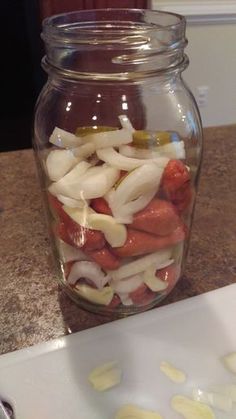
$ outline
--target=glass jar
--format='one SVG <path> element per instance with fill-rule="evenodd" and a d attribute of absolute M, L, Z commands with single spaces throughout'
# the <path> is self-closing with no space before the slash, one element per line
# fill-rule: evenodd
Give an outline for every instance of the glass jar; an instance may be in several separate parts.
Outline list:
<path fill-rule="evenodd" d="M 157 305 L 173 288 L 181 276 L 187 252 L 201 158 L 202 140 L 201 122 L 195 100 L 182 78 L 182 71 L 188 66 L 188 57 L 183 53 L 186 45 L 184 17 L 175 14 L 145 10 L 112 9 L 73 12 L 51 17 L 44 21 L 42 35 L 47 51 L 42 65 L 48 74 L 48 81 L 41 93 L 36 106 L 34 132 L 34 147 L 46 204 L 58 281 L 71 298 L 88 311 L 103 313 L 114 312 L 121 316 L 143 311 Z"/>

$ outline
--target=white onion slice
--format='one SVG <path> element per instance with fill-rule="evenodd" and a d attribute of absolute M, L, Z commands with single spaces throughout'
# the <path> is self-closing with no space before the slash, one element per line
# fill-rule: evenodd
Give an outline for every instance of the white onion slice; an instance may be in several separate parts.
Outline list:
<path fill-rule="evenodd" d="M 119 178 L 119 171 L 113 167 L 105 166 L 100 166 L 101 169 L 96 171 L 96 173 L 92 173 L 92 171 L 99 168 L 99 167 L 95 167 L 88 170 L 88 171 L 84 177 L 80 179 L 80 181 L 77 186 L 77 190 L 74 193 L 75 197 L 83 196 L 85 200 L 86 199 L 90 199 L 97 198 L 104 196 L 113 186 Z"/>
<path fill-rule="evenodd" d="M 63 177 L 67 172 L 79 162 L 79 159 L 75 157 L 71 150 L 51 150 L 48 155 L 46 161 L 46 167 L 49 178 L 53 181 L 57 181 Z"/>
<path fill-rule="evenodd" d="M 49 139 L 49 142 L 61 148 L 71 148 L 76 147 L 82 144 L 82 139 L 71 133 L 62 129 L 55 127 Z"/>
<path fill-rule="evenodd" d="M 122 170 L 131 171 L 145 164 L 155 162 L 155 163 L 158 167 L 163 168 L 165 167 L 169 160 L 167 157 L 158 157 L 154 159 L 152 159 L 148 162 L 147 160 L 143 159 L 137 159 L 126 157 L 117 152 L 113 147 L 108 147 L 106 148 L 97 150 L 97 154 L 99 158 L 99 159 L 116 168 Z"/>
<path fill-rule="evenodd" d="M 124 128 L 131 131 L 132 132 L 136 131 L 135 130 L 132 125 L 129 119 L 126 115 L 120 115 L 119 118 L 122 128 Z"/>
<path fill-rule="evenodd" d="M 235 374 L 236 374 L 236 352 L 233 352 L 223 357 L 222 360 L 225 367 L 231 372 Z"/>
<path fill-rule="evenodd" d="M 94 213 L 88 215 L 88 223 L 91 229 L 96 230 L 102 231 L 107 241 L 113 248 L 123 246 L 126 241 L 127 237 L 127 231 L 126 227 L 122 224 L 118 223 L 112 216 L 103 214 Z"/>
<path fill-rule="evenodd" d="M 90 143 L 86 143 L 78 147 L 73 149 L 72 151 L 75 157 L 82 158 L 80 159 L 86 158 L 93 154 L 95 152 L 95 148 L 94 144 Z"/>
<path fill-rule="evenodd" d="M 122 304 L 125 306 L 129 306 L 133 305 L 133 301 L 132 300 L 129 296 L 128 293 L 123 293 L 117 292 L 117 296 L 118 295 L 120 299 Z"/>
<path fill-rule="evenodd" d="M 159 279 L 156 275 L 156 267 L 157 266 L 153 265 L 148 268 L 145 271 L 143 275 L 143 279 L 148 288 L 154 292 L 157 292 L 165 290 L 168 286 L 168 283 L 165 281 Z"/>
<path fill-rule="evenodd" d="M 104 196 L 112 187 L 115 183 L 119 177 L 119 172 L 117 169 L 107 166 L 92 167 L 86 162 L 80 162 L 74 169 L 61 179 L 57 182 L 53 184 L 48 188 L 50 192 L 55 195 L 61 194 L 70 198 L 82 200 L 96 198 Z"/>
<path fill-rule="evenodd" d="M 158 152 L 161 156 L 165 156 L 171 159 L 185 159 L 186 157 L 184 141 L 183 140 L 179 141 L 180 142 L 175 141 L 165 145 L 158 147 Z"/>
<path fill-rule="evenodd" d="M 84 161 L 78 163 L 73 169 L 58 181 L 54 183 L 49 187 L 49 191 L 54 195 L 56 195 L 60 194 L 71 198 L 80 199 L 82 198 L 81 193 L 77 194 L 76 192 L 77 190 L 77 186 L 80 181 L 81 178 L 86 172 L 90 167 L 90 164 Z"/>
<path fill-rule="evenodd" d="M 96 289 L 84 284 L 76 284 L 75 289 L 76 292 L 85 299 L 93 303 L 101 305 L 109 305 L 112 300 L 114 293 L 113 289 L 109 286 L 106 286 L 100 290 Z"/>
<path fill-rule="evenodd" d="M 142 195 L 138 198 L 125 204 L 121 207 L 118 207 L 114 205 L 113 204 L 109 205 L 113 213 L 113 214 L 117 221 L 122 222 L 126 224 L 132 223 L 134 214 L 146 207 L 156 194 L 157 192 L 157 188 L 153 189 L 153 190 Z M 124 220 L 126 221 L 121 221 Z"/>
<path fill-rule="evenodd" d="M 74 208 L 68 207 L 64 205 L 63 208 L 63 209 L 68 216 L 74 221 L 81 226 L 86 228 L 90 228 L 89 221 L 88 217 L 89 217 L 90 214 L 94 213 L 94 210 L 90 207 L 85 206 L 82 208 Z"/>
<path fill-rule="evenodd" d="M 169 259 L 162 263 L 157 264 L 155 263 L 147 268 L 144 272 L 143 275 L 143 279 L 144 283 L 148 286 L 148 288 L 155 292 L 161 291 L 167 288 L 168 286 L 168 282 L 160 279 L 156 276 L 156 271 L 167 267 L 173 263 L 175 259 Z"/>
<path fill-rule="evenodd" d="M 210 392 L 203 391 L 199 389 L 194 389 L 193 392 L 193 399 L 200 402 L 205 403 L 210 406 L 216 408 L 225 412 L 230 412 L 232 409 L 233 405 L 232 400 L 229 396 L 218 393 Z"/>
<path fill-rule="evenodd" d="M 109 279 L 109 276 L 104 274 L 104 273 L 101 269 L 95 262 L 85 261 L 81 261 L 73 264 L 67 280 L 70 285 L 75 285 L 77 281 L 81 278 L 85 278 L 90 280 L 95 284 L 98 289 L 102 289 L 107 283 Z"/>
<path fill-rule="evenodd" d="M 64 195 L 59 194 L 58 196 L 57 194 L 57 199 L 62 203 L 67 206 L 73 208 L 79 208 L 81 209 L 85 207 L 88 207 L 90 202 L 89 200 L 78 200 L 64 196 Z"/>
<path fill-rule="evenodd" d="M 73 261 L 88 261 L 90 260 L 88 256 L 83 253 L 80 249 L 76 248 L 73 247 L 66 243 L 60 239 L 59 241 L 58 239 L 58 244 L 59 252 L 63 262 L 65 263 Z"/>
<path fill-rule="evenodd" d="M 164 264 L 170 259 L 172 248 L 167 248 L 169 249 L 163 249 L 151 254 L 147 255 L 143 257 L 133 261 L 125 264 L 116 270 L 110 271 L 110 275 L 113 280 L 118 280 L 132 276 L 137 274 L 146 270 L 147 268 L 155 263 L 158 267 L 157 269 Z"/>
<path fill-rule="evenodd" d="M 123 144 L 127 144 L 131 143 L 133 139 L 132 137 L 132 133 L 130 129 L 122 128 L 123 129 L 110 131 L 96 133 L 94 134 L 89 134 L 83 137 L 83 140 L 87 142 L 92 142 L 97 150 L 97 149 L 101 149 L 111 147 L 117 147 Z"/>
<path fill-rule="evenodd" d="M 143 284 L 142 274 L 137 274 L 132 276 L 121 280 L 111 281 L 110 284 L 116 293 L 128 294 L 136 290 L 139 286 Z"/>
<path fill-rule="evenodd" d="M 136 199 L 142 195 L 151 192 L 153 193 L 155 187 L 156 191 L 159 189 L 160 182 L 162 175 L 163 169 L 158 167 L 153 163 L 149 163 L 151 164 L 146 164 L 134 170 L 125 177 L 118 186 L 115 191 L 112 198 L 114 207 L 118 208 L 127 203 Z"/>

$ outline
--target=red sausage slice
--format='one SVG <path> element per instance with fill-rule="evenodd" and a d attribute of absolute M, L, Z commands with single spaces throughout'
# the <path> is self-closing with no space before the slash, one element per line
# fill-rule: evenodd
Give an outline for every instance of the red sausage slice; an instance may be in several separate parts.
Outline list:
<path fill-rule="evenodd" d="M 118 258 L 106 247 L 102 248 L 104 249 L 88 252 L 86 253 L 102 268 L 108 270 L 113 270 L 117 269 L 120 265 L 120 262 Z"/>
<path fill-rule="evenodd" d="M 69 217 L 65 212 L 61 203 L 53 196 L 49 194 L 49 202 L 52 209 L 54 213 L 58 216 L 60 221 L 58 228 L 58 233 L 59 237 L 67 243 L 78 248 L 82 248 L 84 250 L 95 250 L 103 248 L 105 244 L 105 240 L 103 234 L 99 231 L 94 230 L 85 228 L 81 226 Z"/>
<path fill-rule="evenodd" d="M 152 233 L 157 235 L 164 236 L 171 234 L 176 228 L 182 224 L 178 214 L 176 210 L 172 204 L 164 200 L 157 199 L 153 199 L 145 208 L 134 215 L 134 220 L 130 227 L 140 230 Z"/>
<path fill-rule="evenodd" d="M 124 257 L 137 256 L 153 252 L 173 245 L 184 240 L 185 236 L 184 228 L 183 224 L 175 229 L 172 233 L 166 236 L 156 236 L 143 232 L 129 228 L 128 229 L 128 234 L 127 239 L 124 245 L 120 247 L 113 249 L 114 254 L 120 257 Z"/>

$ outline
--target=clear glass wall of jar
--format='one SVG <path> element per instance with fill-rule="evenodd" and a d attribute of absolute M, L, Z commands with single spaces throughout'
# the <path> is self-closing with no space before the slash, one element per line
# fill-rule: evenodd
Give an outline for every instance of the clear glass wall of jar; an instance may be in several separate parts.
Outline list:
<path fill-rule="evenodd" d="M 48 215 L 52 245 L 59 283 L 73 300 L 87 310 L 102 313 L 114 312 L 121 316 L 143 311 L 157 305 L 173 288 L 182 274 L 188 246 L 201 158 L 202 142 L 201 122 L 195 100 L 182 78 L 182 72 L 189 63 L 184 51 L 186 44 L 184 18 L 174 14 L 144 10 L 109 9 L 74 12 L 51 17 L 44 21 L 42 35 L 46 48 L 46 55 L 42 64 L 48 75 L 48 81 L 41 93 L 36 106 L 34 132 L 34 148 Z"/>

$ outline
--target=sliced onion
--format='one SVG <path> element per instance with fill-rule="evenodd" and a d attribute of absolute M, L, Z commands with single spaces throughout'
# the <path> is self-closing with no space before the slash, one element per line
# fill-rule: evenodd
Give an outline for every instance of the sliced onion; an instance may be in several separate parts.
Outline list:
<path fill-rule="evenodd" d="M 101 167 L 96 167 L 89 169 L 84 177 L 80 181 L 77 186 L 77 190 L 73 192 L 77 197 L 82 196 L 86 199 L 92 199 L 102 197 L 110 190 L 119 178 L 119 170 L 112 167 L 106 166 L 99 166 Z"/>
<path fill-rule="evenodd" d="M 129 119 L 126 115 L 120 115 L 119 118 L 122 128 L 124 128 L 131 131 L 132 132 L 136 131 L 135 130 L 132 125 Z"/>
<path fill-rule="evenodd" d="M 49 187 L 49 191 L 54 195 L 56 195 L 60 194 L 71 198 L 80 199 L 82 198 L 81 194 L 76 194 L 77 188 L 78 183 L 79 183 L 81 178 L 86 172 L 90 167 L 90 164 L 84 161 L 83 161 L 79 163 L 73 168 L 73 169 L 58 181 L 54 183 Z"/>
<path fill-rule="evenodd" d="M 116 206 L 111 203 L 110 207 L 113 213 L 113 214 L 117 221 L 122 222 L 126 224 L 132 223 L 134 214 L 146 207 L 156 194 L 157 193 L 157 189 L 156 188 L 151 191 L 147 193 L 142 195 L 138 198 L 125 204 L 121 207 Z M 122 221 L 122 220 L 126 220 L 127 221 Z"/>
<path fill-rule="evenodd" d="M 97 134 L 89 134 L 83 137 L 84 141 L 88 142 L 88 141 L 93 143 L 96 149 L 101 149 L 111 147 L 117 147 L 123 144 L 128 144 L 132 142 L 132 133 L 130 129 L 122 128 L 123 129 L 110 131 L 95 133 Z"/>
<path fill-rule="evenodd" d="M 185 159 L 186 155 L 185 154 L 185 148 L 184 141 L 177 142 L 172 142 L 168 144 L 161 146 L 149 149 L 142 149 L 135 147 L 127 145 L 123 145 L 119 147 L 119 151 L 122 155 L 130 158 L 143 159 L 155 159 L 159 157 L 163 156 L 167 157 L 171 159 Z"/>
<path fill-rule="evenodd" d="M 46 161 L 46 167 L 49 178 L 53 181 L 57 181 L 63 177 L 67 172 L 79 162 L 79 159 L 75 157 L 71 150 L 52 150 L 48 155 Z"/>
<path fill-rule="evenodd" d="M 158 190 L 163 171 L 163 169 L 159 168 L 153 163 L 149 163 L 142 166 L 134 170 L 126 176 L 120 183 L 116 189 L 113 195 L 113 203 L 114 207 L 118 208 L 127 203 L 136 199 L 142 195 L 147 193 L 151 191 L 153 193 L 154 189 Z"/>
<path fill-rule="evenodd" d="M 171 159 L 185 159 L 186 157 L 184 141 L 175 141 L 168 144 L 158 147 L 158 151 L 161 156 L 165 156 Z"/>
<path fill-rule="evenodd" d="M 80 249 L 72 247 L 60 239 L 58 242 L 58 244 L 59 252 L 63 262 L 65 263 L 77 260 L 78 261 L 86 261 L 90 260 L 88 256 L 83 253 Z"/>
<path fill-rule="evenodd" d="M 147 160 L 139 159 L 135 159 L 127 157 L 124 156 L 119 153 L 112 147 L 108 147 L 100 150 L 97 150 L 97 154 L 99 158 L 99 159 L 116 168 L 122 170 L 131 171 L 143 165 L 148 163 Z M 160 158 L 152 159 L 150 161 L 151 163 L 154 162 L 161 168 L 164 168 L 168 162 L 168 158 L 164 157 L 158 157 Z M 116 132 L 118 131 L 113 131 Z"/>
<path fill-rule="evenodd" d="M 82 139 L 79 138 L 75 135 L 69 132 L 64 130 L 57 127 L 55 127 L 49 139 L 49 142 L 61 148 L 71 148 L 76 147 L 82 144 Z"/>
<path fill-rule="evenodd" d="M 84 284 L 76 284 L 75 291 L 81 296 L 85 299 L 93 303 L 101 305 L 109 305 L 112 300 L 114 293 L 113 289 L 109 286 L 106 286 L 100 290 L 96 289 L 93 288 Z"/>
<path fill-rule="evenodd" d="M 75 285 L 77 281 L 81 278 L 83 278 L 91 280 L 95 285 L 98 289 L 102 289 L 107 283 L 109 279 L 109 276 L 104 274 L 104 273 L 101 269 L 95 262 L 85 261 L 82 261 L 74 263 L 69 274 L 68 279 L 68 283 L 71 285 Z"/>
<path fill-rule="evenodd" d="M 133 301 L 132 300 L 127 293 L 121 293 L 117 292 L 117 294 L 119 297 L 121 301 L 121 303 L 125 306 L 129 306 L 133 305 Z"/>
<path fill-rule="evenodd" d="M 99 150 L 97 150 L 97 154 L 100 160 L 104 161 L 105 162 L 118 169 L 123 170 L 130 171 L 140 166 L 146 162 L 142 160 L 128 158 L 123 156 L 111 147 L 107 147 L 107 148 Z"/>
<path fill-rule="evenodd" d="M 74 221 L 81 226 L 86 228 L 90 228 L 89 221 L 89 215 L 95 212 L 94 211 L 92 208 L 88 207 L 78 208 L 74 208 L 68 207 L 64 205 L 63 208 L 63 209 L 68 216 Z"/>
<path fill-rule="evenodd" d="M 88 207 L 90 202 L 89 200 L 78 200 L 64 196 L 64 195 L 59 194 L 58 196 L 57 194 L 57 199 L 62 203 L 67 206 L 73 208 L 79 208 L 81 209 L 85 207 Z"/>
<path fill-rule="evenodd" d="M 144 271 L 150 266 L 154 264 L 156 264 L 156 266 L 162 266 L 162 264 L 167 262 L 170 258 L 172 249 L 168 248 L 169 249 L 163 249 L 151 254 L 145 256 L 129 263 L 125 264 L 116 270 L 110 271 L 110 275 L 113 280 L 118 280 L 132 276 Z"/>
<path fill-rule="evenodd" d="M 142 284 L 143 284 L 143 279 L 141 274 L 137 274 L 132 276 L 121 280 L 111 281 L 110 284 L 116 293 L 128 294 L 134 291 Z"/>
<path fill-rule="evenodd" d="M 208 405 L 225 412 L 229 412 L 232 410 L 233 404 L 232 400 L 229 396 L 218 393 L 209 392 L 203 391 L 199 389 L 195 389 L 194 391 L 193 389 L 193 399 L 202 403 L 206 403 Z"/>
<path fill-rule="evenodd" d="M 82 158 L 80 159 L 86 158 L 93 154 L 95 152 L 95 148 L 94 144 L 90 143 L 86 143 L 78 147 L 73 149 L 72 151 L 75 157 Z"/>
<path fill-rule="evenodd" d="M 162 280 L 156 276 L 156 270 L 159 270 L 165 268 L 170 265 L 174 262 L 174 259 L 169 259 L 162 263 L 155 263 L 146 269 L 143 275 L 143 278 L 144 282 L 148 287 L 150 289 L 155 292 L 157 292 L 165 290 L 168 286 L 168 282 Z"/>
<path fill-rule="evenodd" d="M 117 180 L 119 176 L 119 172 L 117 169 L 107 166 L 91 167 L 89 163 L 85 162 L 80 162 L 74 169 L 61 179 L 57 182 L 51 185 L 49 189 L 50 192 L 55 195 L 61 194 L 70 198 L 75 199 L 83 200 L 101 197 L 103 196 L 110 190 Z"/>
<path fill-rule="evenodd" d="M 157 277 L 156 276 L 156 267 L 153 265 L 148 268 L 145 271 L 143 275 L 143 278 L 144 282 L 147 286 L 150 289 L 154 292 L 157 292 L 165 290 L 168 286 L 168 283 L 165 281 L 161 280 Z"/>
<path fill-rule="evenodd" d="M 127 237 L 127 231 L 126 227 L 122 224 L 118 223 L 112 216 L 103 214 L 94 213 L 88 215 L 88 223 L 91 229 L 96 230 L 102 231 L 106 239 L 106 240 L 113 248 L 123 246 L 126 241 Z"/>

